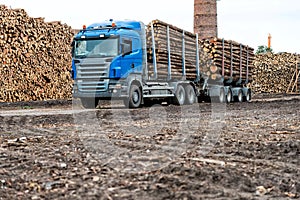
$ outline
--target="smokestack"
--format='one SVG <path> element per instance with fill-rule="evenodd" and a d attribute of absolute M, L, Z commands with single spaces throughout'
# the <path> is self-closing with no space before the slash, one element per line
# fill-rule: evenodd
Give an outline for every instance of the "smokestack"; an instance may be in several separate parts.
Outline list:
<path fill-rule="evenodd" d="M 200 39 L 209 38 L 218 36 L 217 29 L 218 31 L 217 24 L 217 0 L 194 0 L 194 32 L 198 34 Z"/>
<path fill-rule="evenodd" d="M 270 33 L 269 32 L 268 39 L 268 47 L 270 50 L 271 46 L 271 39 L 272 37 Z"/>

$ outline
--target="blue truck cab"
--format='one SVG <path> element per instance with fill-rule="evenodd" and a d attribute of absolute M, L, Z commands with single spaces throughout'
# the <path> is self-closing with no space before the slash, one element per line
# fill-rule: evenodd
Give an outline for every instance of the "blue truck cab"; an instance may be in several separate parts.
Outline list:
<path fill-rule="evenodd" d="M 72 76 L 74 80 L 73 93 L 73 97 L 80 98 L 84 107 L 93 108 L 97 105 L 99 99 L 121 98 L 125 99 L 128 98 L 129 88 L 133 81 L 137 81 L 137 85 L 141 84 L 142 77 L 145 64 L 145 26 L 142 22 L 132 21 L 111 21 L 107 21 L 93 24 L 87 27 L 84 27 L 81 31 L 77 33 L 72 44 Z"/>

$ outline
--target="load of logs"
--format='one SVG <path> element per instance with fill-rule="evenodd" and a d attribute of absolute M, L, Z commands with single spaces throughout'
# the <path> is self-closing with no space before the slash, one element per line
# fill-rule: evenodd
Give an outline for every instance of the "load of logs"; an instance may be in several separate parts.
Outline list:
<path fill-rule="evenodd" d="M 226 40 L 218 38 L 213 38 L 209 39 L 204 39 L 200 41 L 202 47 L 204 52 L 206 52 L 213 61 L 213 62 L 210 68 L 209 74 L 211 79 L 222 78 L 224 79 L 224 83 L 246 84 L 252 81 L 252 77 L 253 63 L 255 57 L 254 53 L 254 49 L 250 47 L 236 42 L 231 40 Z"/>
<path fill-rule="evenodd" d="M 10 9 L 3 5 L 0 5 L 0 102 L 33 101 L 37 100 L 66 99 L 71 98 L 72 84 L 72 80 L 70 76 L 71 60 L 71 51 L 70 46 L 73 35 L 71 27 L 59 22 L 45 22 L 43 18 L 35 18 L 29 17 L 23 9 Z"/>
<path fill-rule="evenodd" d="M 281 53 L 275 54 L 268 52 L 270 53 L 260 54 L 256 55 L 254 64 L 253 77 L 253 82 L 249 84 L 253 91 L 257 93 L 285 93 L 290 91 L 288 90 L 296 87 L 292 86 L 299 84 L 298 81 L 300 67 L 299 66 L 300 55 L 289 53 Z M 295 89 L 291 90 L 291 92 L 297 92 Z"/>
<path fill-rule="evenodd" d="M 178 28 L 174 26 L 158 20 L 154 20 L 148 25 L 147 30 L 147 36 L 148 64 L 149 64 L 148 69 L 150 76 L 155 76 L 155 71 L 153 62 L 155 52 L 156 58 L 157 66 L 157 79 L 164 79 L 168 78 L 168 68 L 169 56 L 170 56 L 171 70 L 170 78 L 175 78 L 180 79 L 183 75 L 183 62 L 185 65 L 186 77 L 190 79 L 196 79 L 196 35 L 192 33 L 188 32 L 183 32 L 183 30 Z M 167 35 L 168 37 L 167 28 L 169 25 L 169 41 L 170 55 L 168 54 L 168 42 Z M 153 50 L 152 36 L 154 37 L 155 43 L 155 51 L 154 53 Z M 153 26 L 153 34 L 152 31 L 151 26 Z M 182 41 L 184 36 L 184 42 Z M 186 54 L 183 56 L 183 52 Z"/>
<path fill-rule="evenodd" d="M 153 63 L 154 56 L 152 38 L 152 31 L 151 26 L 153 26 L 156 54 L 157 72 L 157 79 L 177 78 L 181 78 L 183 77 L 193 81 L 197 76 L 197 54 L 196 50 L 198 46 L 199 70 L 202 78 L 207 78 L 210 80 L 221 80 L 228 83 L 245 84 L 252 81 L 252 74 L 254 55 L 254 49 L 236 42 L 217 38 L 206 39 L 197 41 L 196 34 L 188 32 L 174 26 L 158 20 L 154 20 L 148 25 L 147 32 L 147 40 L 148 58 L 150 75 L 155 76 L 155 71 Z M 169 59 L 171 64 L 171 76 L 168 78 L 168 63 Z M 170 50 L 170 54 L 168 51 L 168 45 Z"/>
<path fill-rule="evenodd" d="M 246 85 L 251 88 L 254 93 L 275 93 L 300 92 L 299 82 L 300 78 L 300 56 L 295 54 L 287 53 L 272 54 L 271 53 L 255 55 L 253 48 L 236 42 L 231 40 L 226 40 L 218 38 L 209 38 L 196 41 L 196 34 L 188 32 L 174 26 L 158 20 L 153 20 L 147 27 L 147 41 L 148 63 L 149 75 L 155 78 L 166 80 L 171 78 L 195 80 L 197 78 L 196 55 L 198 46 L 199 60 L 199 70 L 202 78 L 208 78 L 208 80 L 221 80 L 224 84 L 237 85 Z M 154 46 L 155 46 L 155 54 L 157 69 L 155 70 L 153 62 L 154 58 Z M 151 25 L 153 29 L 155 45 L 152 42 L 152 32 Z M 169 60 L 171 64 L 170 75 L 168 73 L 168 66 Z M 157 77 L 155 77 L 155 71 L 157 71 Z"/>

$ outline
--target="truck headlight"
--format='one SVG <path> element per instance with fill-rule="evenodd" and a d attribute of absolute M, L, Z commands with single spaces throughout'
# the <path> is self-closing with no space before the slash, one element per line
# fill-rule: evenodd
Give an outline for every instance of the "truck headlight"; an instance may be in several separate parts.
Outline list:
<path fill-rule="evenodd" d="M 116 84 L 115 87 L 115 89 L 122 89 L 122 85 L 120 84 Z"/>

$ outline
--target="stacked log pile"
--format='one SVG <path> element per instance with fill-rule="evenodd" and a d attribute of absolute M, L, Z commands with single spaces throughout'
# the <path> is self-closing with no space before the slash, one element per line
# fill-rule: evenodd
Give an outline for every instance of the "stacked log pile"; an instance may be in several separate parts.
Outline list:
<path fill-rule="evenodd" d="M 186 73 L 186 77 L 190 79 L 196 79 L 196 35 L 192 33 L 188 32 L 184 32 L 184 37 L 183 34 L 183 30 L 181 29 L 158 20 L 154 20 L 152 23 L 154 32 L 156 55 L 157 69 L 158 75 L 157 79 L 166 79 L 168 75 L 168 67 L 167 69 L 168 61 L 167 26 L 169 26 L 170 48 L 171 66 L 172 64 L 171 73 L 171 78 L 181 78 L 183 74 L 183 62 L 185 62 Z M 148 67 L 150 73 L 150 77 L 154 75 L 153 56 L 152 40 L 151 23 L 147 27 L 147 39 L 148 58 L 148 62 L 151 63 Z M 183 45 L 185 45 L 185 61 L 182 56 L 183 50 Z M 184 38 L 185 42 L 183 43 L 183 36 Z"/>
<path fill-rule="evenodd" d="M 233 82 L 237 82 L 242 81 L 241 83 L 246 81 L 251 82 L 252 80 L 252 74 L 254 55 L 254 49 L 250 47 L 236 42 L 231 40 L 225 40 L 218 38 L 211 38 L 209 39 L 204 39 L 200 41 L 202 49 L 209 54 L 209 57 L 213 59 L 213 63 L 210 68 L 209 74 L 211 79 L 217 79 L 223 77 L 225 82 L 229 80 Z"/>
<path fill-rule="evenodd" d="M 255 93 L 286 93 L 290 86 L 294 83 L 295 79 L 295 73 L 297 69 L 297 59 L 299 59 L 299 55 L 290 53 L 280 53 L 276 54 L 271 53 L 261 54 L 256 55 L 254 64 L 253 77 L 253 82 L 249 85 Z"/>
<path fill-rule="evenodd" d="M 5 5 L 0 5 L 0 102 L 33 101 L 37 100 L 60 99 L 66 99 L 71 97 L 72 80 L 70 76 L 71 52 L 70 46 L 73 35 L 71 27 L 59 22 L 45 22 L 43 18 L 30 18 L 23 9 L 8 9 Z"/>
<path fill-rule="evenodd" d="M 241 84 L 246 82 L 247 77 L 249 82 L 252 80 L 252 74 L 254 55 L 254 49 L 245 45 L 242 45 L 236 42 L 228 40 L 224 40 L 224 46 L 223 44 L 223 40 L 218 38 L 214 38 L 199 40 L 197 46 L 196 38 L 196 34 L 188 32 L 184 32 L 184 44 L 183 41 L 183 30 L 158 20 L 154 20 L 152 23 L 154 30 L 155 43 L 158 78 L 166 79 L 168 72 L 167 66 L 168 62 L 167 29 L 169 25 L 170 46 L 172 70 L 171 70 L 173 78 L 180 78 L 183 73 L 183 63 L 185 64 L 186 74 L 186 78 L 191 80 L 196 78 L 196 48 L 198 45 L 199 55 L 199 66 L 202 77 L 212 80 L 220 80 L 224 77 L 224 81 L 228 81 L 229 79 L 233 82 L 237 82 L 241 79 Z M 149 24 L 147 30 L 147 42 L 149 63 L 153 62 L 153 52 L 152 43 L 151 24 Z M 148 69 L 153 72 L 154 70 L 151 63 Z M 182 59 L 183 50 L 184 48 L 185 60 Z"/>

